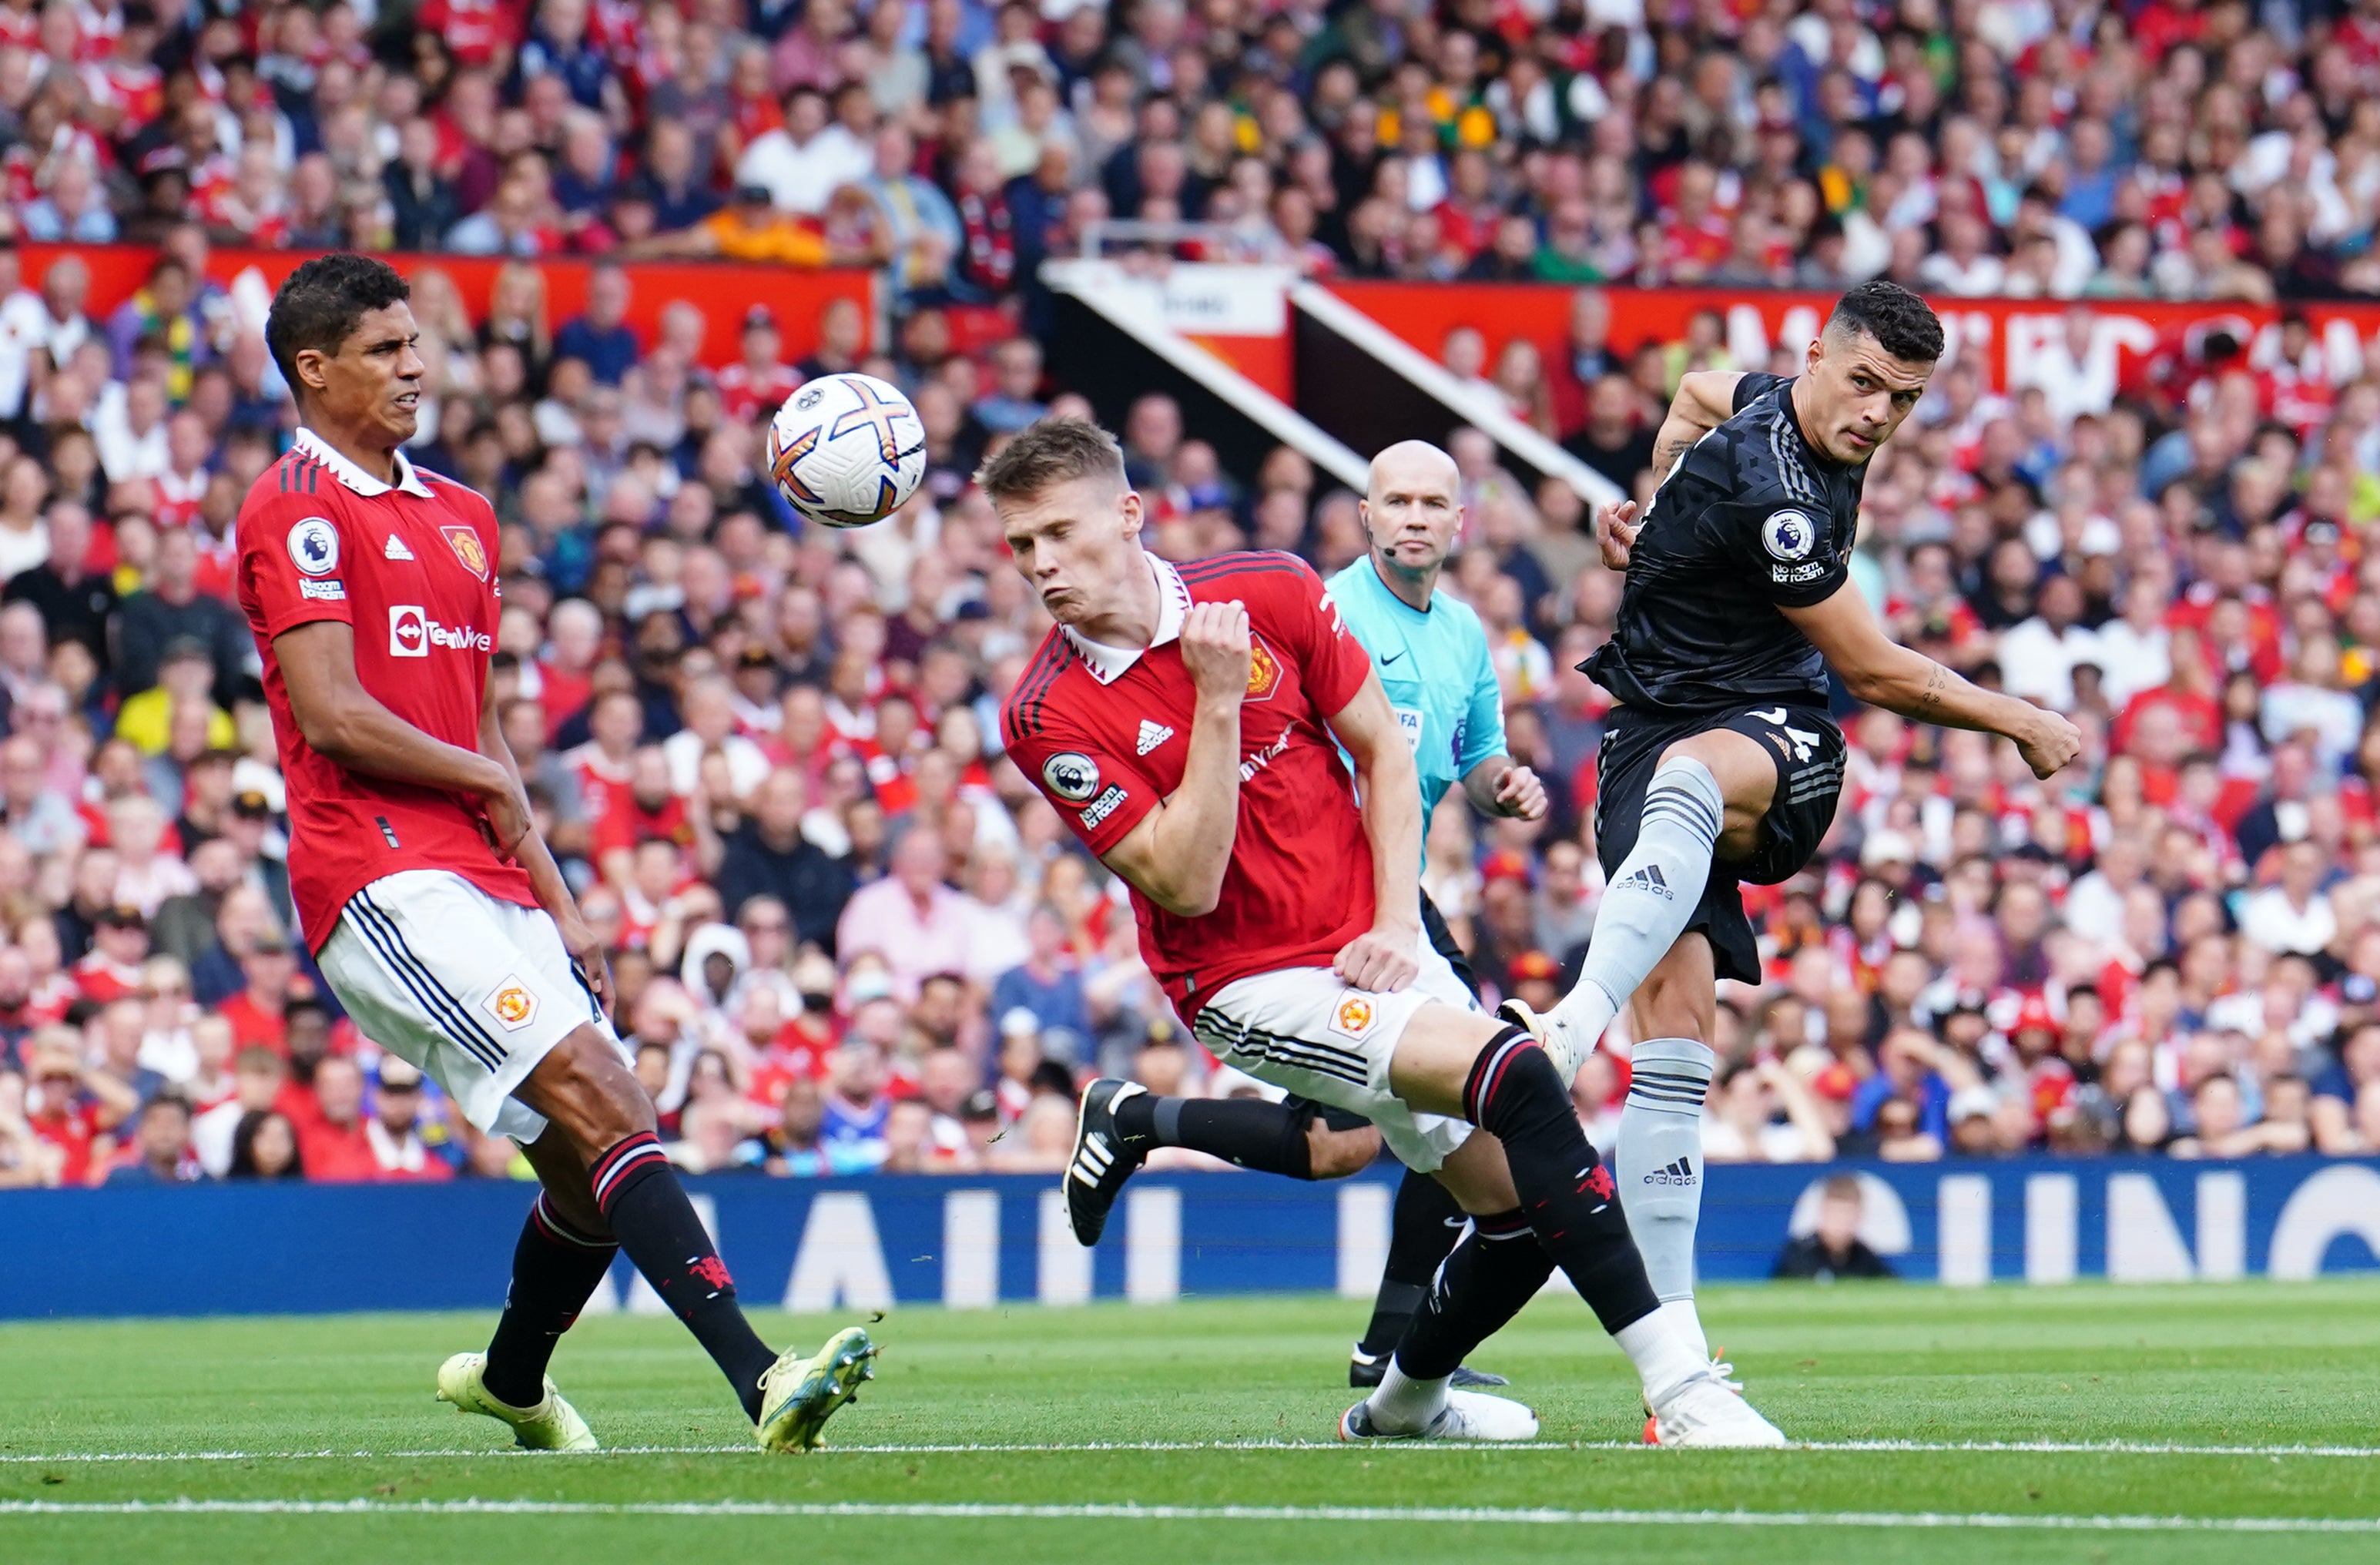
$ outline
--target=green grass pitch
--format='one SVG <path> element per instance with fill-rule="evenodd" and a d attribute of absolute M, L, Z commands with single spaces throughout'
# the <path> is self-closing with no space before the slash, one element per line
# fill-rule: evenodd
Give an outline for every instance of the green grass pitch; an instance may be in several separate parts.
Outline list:
<path fill-rule="evenodd" d="M 0 1328 L 0 1556 L 7 1562 L 568 1561 L 805 1560 L 835 1565 L 1075 1565 L 1080 1562 L 1592 1559 L 1605 1565 L 1726 1559 L 1798 1565 L 1871 1560 L 2302 1564 L 2380 1559 L 2380 1281 L 1957 1292 L 1898 1287 L 1712 1290 L 1704 1312 L 1762 1408 L 1806 1449 L 1755 1454 L 1642 1450 L 1633 1375 L 1576 1300 L 1543 1298 L 1476 1356 L 1540 1411 L 1548 1438 L 1536 1448 L 1342 1447 L 1331 1440 L 1358 1305 L 1309 1297 L 956 1314 L 903 1309 L 879 1324 L 880 1379 L 829 1427 L 832 1450 L 806 1458 L 761 1458 L 699 1350 L 668 1319 L 614 1316 L 582 1322 L 558 1353 L 554 1373 L 611 1451 L 588 1458 L 509 1453 L 499 1427 L 432 1401 L 432 1374 L 444 1353 L 484 1343 L 489 1315 L 29 1324 Z M 783 1341 L 820 1341 L 838 1321 L 763 1315 L 762 1330 Z"/>

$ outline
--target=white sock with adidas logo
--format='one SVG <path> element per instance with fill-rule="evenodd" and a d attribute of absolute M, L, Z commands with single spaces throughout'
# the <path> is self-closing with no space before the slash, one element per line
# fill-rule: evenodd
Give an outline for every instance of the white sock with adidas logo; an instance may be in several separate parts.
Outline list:
<path fill-rule="evenodd" d="M 1635 844 L 1612 878 L 1600 904 L 1579 982 L 1554 1010 L 1553 1017 L 1592 1045 L 1682 934 L 1707 885 L 1717 837 L 1724 820 L 1724 800 L 1713 773 L 1698 760 L 1677 757 L 1659 765 L 1647 787 Z"/>
<path fill-rule="evenodd" d="M 1702 1193 L 1704 1165 L 1699 1120 L 1716 1063 L 1713 1050 L 1694 1039 L 1668 1037 L 1640 1040 L 1632 1051 L 1630 1089 L 1620 1119 L 1613 1160 L 1624 1214 L 1663 1311 L 1706 1359 L 1708 1349 L 1693 1303 L 1694 1244 Z"/>

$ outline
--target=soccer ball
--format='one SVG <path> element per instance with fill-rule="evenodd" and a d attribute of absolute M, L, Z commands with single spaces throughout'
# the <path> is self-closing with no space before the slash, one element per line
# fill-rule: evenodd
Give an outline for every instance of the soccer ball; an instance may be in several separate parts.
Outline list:
<path fill-rule="evenodd" d="M 839 373 L 808 382 L 796 390 L 773 416 L 769 431 L 768 460 L 771 478 L 788 504 L 804 518 L 832 528 L 861 528 L 883 519 L 909 499 L 921 482 L 925 467 L 925 438 L 920 417 L 907 397 L 893 384 L 860 373 Z"/>

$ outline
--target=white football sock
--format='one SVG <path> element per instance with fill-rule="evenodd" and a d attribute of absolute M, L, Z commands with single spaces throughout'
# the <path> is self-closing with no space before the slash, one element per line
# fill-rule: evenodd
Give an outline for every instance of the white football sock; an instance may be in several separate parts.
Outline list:
<path fill-rule="evenodd" d="M 1366 1400 L 1374 1424 L 1384 1431 L 1399 1433 L 1415 1432 L 1427 1425 L 1446 1405 L 1451 1376 L 1424 1380 L 1407 1377 L 1392 1357 L 1384 1370 L 1383 1379 Z"/>
<path fill-rule="evenodd" d="M 1614 1338 L 1637 1368 L 1646 1401 L 1658 1409 L 1691 1378 L 1709 1373 L 1707 1354 L 1695 1352 L 1665 1312 L 1658 1309 L 1614 1334 Z"/>
<path fill-rule="evenodd" d="M 1695 1303 L 1690 1298 L 1662 1302 L 1658 1313 L 1686 1342 L 1700 1359 L 1707 1363 L 1711 1356 L 1706 1336 L 1699 1318 Z"/>
<path fill-rule="evenodd" d="M 1717 837 L 1723 828 L 1726 804 L 1713 774 L 1701 762 L 1682 756 L 1661 763 L 1647 788 L 1635 844 L 1612 878 L 1600 904 L 1578 985 L 1554 1008 L 1553 1018 L 1593 1043 L 1682 933 L 1707 884 Z"/>
<path fill-rule="evenodd" d="M 1704 1181 L 1700 1117 L 1715 1065 L 1714 1051 L 1697 1040 L 1667 1037 L 1637 1042 L 1631 1056 L 1631 1084 L 1619 1123 L 1613 1159 L 1623 1210 L 1645 1262 L 1648 1280 L 1664 1305 L 1683 1304 L 1676 1314 L 1694 1343 L 1706 1343 L 1693 1308 L 1694 1244 Z"/>

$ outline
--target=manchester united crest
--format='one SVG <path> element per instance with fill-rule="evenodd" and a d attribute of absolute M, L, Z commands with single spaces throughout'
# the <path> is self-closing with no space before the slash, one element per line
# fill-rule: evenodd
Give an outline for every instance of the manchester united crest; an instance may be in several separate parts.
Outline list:
<path fill-rule="evenodd" d="M 477 577 L 484 581 L 488 574 L 488 559 L 481 540 L 476 530 L 467 525 L 442 526 L 441 531 L 463 566 Z"/>
<path fill-rule="evenodd" d="M 1281 665 L 1276 656 L 1260 637 L 1251 636 L 1250 670 L 1245 698 L 1247 702 L 1267 700 L 1273 695 L 1280 682 Z"/>

